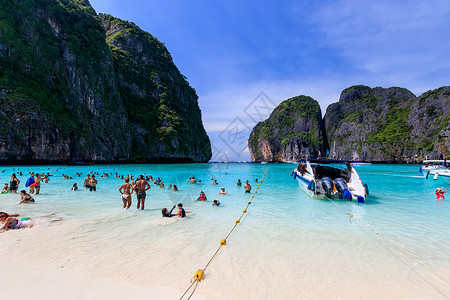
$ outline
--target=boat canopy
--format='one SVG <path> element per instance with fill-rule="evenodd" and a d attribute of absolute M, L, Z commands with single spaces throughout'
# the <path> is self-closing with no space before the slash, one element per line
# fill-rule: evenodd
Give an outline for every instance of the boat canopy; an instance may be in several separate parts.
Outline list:
<path fill-rule="evenodd" d="M 423 164 L 440 164 L 444 162 L 444 160 L 425 160 L 424 159 Z"/>

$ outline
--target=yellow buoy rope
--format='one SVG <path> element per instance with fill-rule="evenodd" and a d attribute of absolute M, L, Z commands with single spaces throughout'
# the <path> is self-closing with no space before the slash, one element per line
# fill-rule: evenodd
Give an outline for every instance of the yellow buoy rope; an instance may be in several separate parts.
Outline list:
<path fill-rule="evenodd" d="M 417 258 L 399 246 L 389 239 L 378 232 L 373 228 L 346 210 L 336 203 L 331 199 L 325 196 L 326 200 L 327 199 L 331 202 L 336 206 L 342 210 L 349 216 L 350 222 L 351 223 L 352 218 L 359 222 L 362 225 L 390 244 L 391 245 L 396 249 L 403 253 L 416 262 L 422 266 L 430 272 L 445 282 L 449 284 L 450 284 L 450 280 L 446 279 L 439 274 L 428 266 L 426 265 Z M 423 279 L 427 281 L 428 283 L 428 281 L 419 274 L 416 275 L 418 275 Z"/>
<path fill-rule="evenodd" d="M 259 189 L 264 179 L 269 168 L 267 168 L 264 173 L 262 178 L 259 183 L 259 184 L 247 205 L 242 212 L 240 217 L 236 220 L 234 225 L 226 237 L 220 241 L 220 244 L 218 248 L 207 263 L 203 269 L 199 269 L 192 278 L 190 286 L 186 290 L 180 298 L 182 300 L 191 288 L 195 285 L 195 286 L 189 297 L 187 299 L 189 300 L 192 296 L 197 288 L 200 281 L 203 279 L 205 270 L 211 263 L 217 255 L 222 247 L 226 245 L 227 240 L 240 222 L 243 217 L 247 212 L 247 211 Z"/>

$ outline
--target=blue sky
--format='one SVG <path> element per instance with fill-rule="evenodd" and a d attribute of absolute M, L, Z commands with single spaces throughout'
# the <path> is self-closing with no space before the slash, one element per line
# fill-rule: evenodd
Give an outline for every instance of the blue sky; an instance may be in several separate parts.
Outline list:
<path fill-rule="evenodd" d="M 213 144 L 214 160 L 249 160 L 249 154 L 245 148 L 246 140 L 254 123 L 267 117 L 271 108 L 286 99 L 298 95 L 309 95 L 320 103 L 323 114 L 330 103 L 337 102 L 341 91 L 354 84 L 385 87 L 398 86 L 407 88 L 417 95 L 440 86 L 449 85 L 450 63 L 450 4 L 448 0 L 415 1 L 365 1 L 361 0 L 313 1 L 236 1 L 126 0 L 89 0 L 98 13 L 108 13 L 125 20 L 133 22 L 156 37 L 166 45 L 179 69 L 197 91 L 204 124 Z"/>

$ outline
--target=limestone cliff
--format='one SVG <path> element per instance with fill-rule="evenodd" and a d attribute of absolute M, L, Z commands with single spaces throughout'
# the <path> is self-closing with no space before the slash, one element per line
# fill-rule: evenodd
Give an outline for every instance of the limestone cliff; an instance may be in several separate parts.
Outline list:
<path fill-rule="evenodd" d="M 325 148 L 331 153 L 330 158 L 335 151 L 338 159 L 348 160 L 399 163 L 419 162 L 425 159 L 450 159 L 450 87 L 443 87 L 425 93 L 418 97 L 406 89 L 397 87 L 385 88 L 378 87 L 374 88 L 358 85 L 346 89 L 342 92 L 338 103 L 330 104 L 322 121 L 321 115 L 308 114 L 307 118 L 303 115 L 305 107 L 293 105 L 292 98 L 284 102 L 274 110 L 269 119 L 256 125 L 249 138 L 249 147 L 252 161 L 291 161 L 303 158 L 316 157 L 319 149 L 325 155 Z M 309 102 L 308 107 L 318 107 L 317 103 Z M 292 109 L 286 110 L 287 102 Z M 302 137 L 300 142 L 297 137 Z"/>
<path fill-rule="evenodd" d="M 198 105 L 196 92 L 189 84 L 174 64 L 170 55 L 165 46 L 150 34 L 142 30 L 133 23 L 121 20 L 108 15 L 99 14 L 99 16 L 106 31 L 106 40 L 112 51 L 115 69 L 117 74 L 118 86 L 129 118 L 133 125 L 133 153 L 138 157 L 149 158 L 153 157 L 191 159 L 198 161 L 208 161 L 211 157 L 211 147 L 209 139 L 203 127 L 200 110 Z"/>
<path fill-rule="evenodd" d="M 386 88 L 370 88 L 366 86 L 352 86 L 342 92 L 338 103 L 333 104 L 328 107 L 324 118 L 331 151 L 336 151 L 338 158 L 348 160 L 384 161 L 389 162 L 415 162 L 426 158 L 434 159 L 450 156 L 448 144 L 450 111 L 449 88 L 447 87 L 425 93 L 418 98 L 406 89 L 396 87 Z"/>
<path fill-rule="evenodd" d="M 285 161 L 294 161 L 306 158 L 316 158 L 321 150 L 322 154 L 327 146 L 324 142 L 324 130 L 321 111 L 320 107 L 317 101 L 307 96 L 297 96 L 284 101 L 279 105 L 275 109 L 267 120 L 260 122 L 253 128 L 248 141 L 248 145 L 252 161 L 266 161 L 270 162 Z"/>
<path fill-rule="evenodd" d="M 0 100 L 2 108 L 0 112 L 0 162 L 67 162 L 78 160 L 102 162 L 125 161 L 171 161 L 176 159 L 184 161 L 207 161 L 210 156 L 209 140 L 204 132 L 195 92 L 169 94 L 165 101 L 178 103 L 180 97 L 190 98 L 183 105 L 195 115 L 196 122 L 184 123 L 184 119 L 168 108 L 168 114 L 176 120 L 178 124 L 158 112 L 166 108 L 157 102 L 151 112 L 143 111 L 140 118 L 153 120 L 152 112 L 156 111 L 160 121 L 155 132 L 138 130 L 146 126 L 129 117 L 131 111 L 124 103 L 128 95 L 135 92 L 124 88 L 118 60 L 112 56 L 110 48 L 106 42 L 105 30 L 97 15 L 87 0 L 45 0 L 7 1 L 1 0 L 0 11 Z M 180 89 L 192 90 L 187 83 L 177 85 L 165 80 L 158 87 L 162 92 Z M 198 133 L 202 142 L 192 146 L 192 141 L 177 137 L 190 129 Z M 173 63 L 166 68 L 175 73 L 180 74 Z M 164 47 L 165 54 L 169 58 L 159 63 L 167 64 L 170 56 Z M 136 147 L 144 150 L 139 153 L 133 151 Z M 128 78 L 128 85 L 133 86 L 132 78 Z M 159 94 L 157 89 L 146 94 Z M 160 132 L 170 132 L 162 138 Z"/>

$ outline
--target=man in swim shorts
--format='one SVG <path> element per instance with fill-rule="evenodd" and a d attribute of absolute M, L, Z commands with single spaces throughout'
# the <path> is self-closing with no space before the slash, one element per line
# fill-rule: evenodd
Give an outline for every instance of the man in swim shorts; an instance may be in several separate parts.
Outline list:
<path fill-rule="evenodd" d="M 45 175 L 44 174 L 40 175 L 41 174 L 36 174 L 35 179 L 34 187 L 35 189 L 36 195 L 39 194 L 41 185 L 41 180 L 45 178 Z"/>
<path fill-rule="evenodd" d="M 244 186 L 245 190 L 245 193 L 250 193 L 252 188 L 250 184 L 249 185 L 248 180 L 246 180 L 246 182 Z"/>
<path fill-rule="evenodd" d="M 137 205 L 137 209 L 145 210 L 144 209 L 144 207 L 146 195 L 146 191 L 150 189 L 151 188 L 149 184 L 145 179 L 143 175 L 140 175 L 135 183 L 134 189 L 137 193 L 137 198 L 138 202 Z"/>
<path fill-rule="evenodd" d="M 131 198 L 132 190 L 133 192 L 133 187 L 130 183 L 129 185 L 129 179 L 128 176 L 125 180 L 125 182 L 119 189 L 119 191 L 122 195 L 123 207 L 126 211 L 127 210 L 130 208 L 132 202 Z"/>
<path fill-rule="evenodd" d="M 83 184 L 86 189 L 90 188 L 90 175 L 89 173 L 85 179 Z"/>

